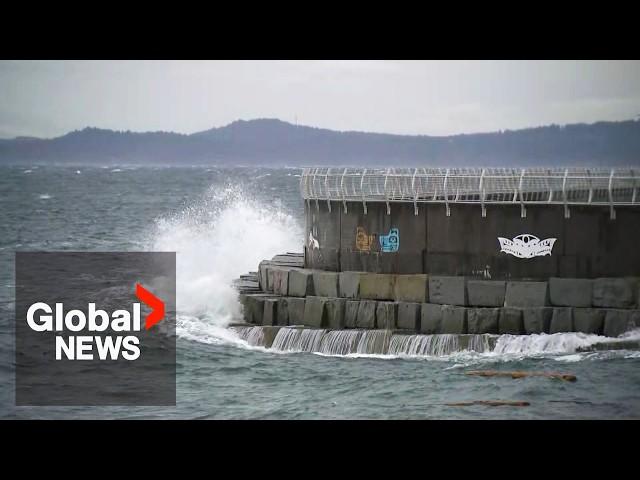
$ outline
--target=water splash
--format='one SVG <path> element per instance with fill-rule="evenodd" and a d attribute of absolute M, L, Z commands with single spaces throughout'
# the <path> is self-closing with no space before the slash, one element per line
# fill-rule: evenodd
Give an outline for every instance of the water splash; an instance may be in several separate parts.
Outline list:
<path fill-rule="evenodd" d="M 517 335 L 501 335 L 498 339 L 495 347 L 493 351 L 497 354 L 523 354 L 528 355 L 547 354 L 572 353 L 576 352 L 578 348 L 585 348 L 600 342 L 611 340 L 607 337 L 597 335 L 581 333 L 564 333 L 546 334 Z"/>
<path fill-rule="evenodd" d="M 280 209 L 261 202 L 247 194 L 239 187 L 231 185 L 224 188 L 212 188 L 197 202 L 175 215 L 158 219 L 154 230 L 145 243 L 150 251 L 175 251 L 176 255 L 178 335 L 187 336 L 192 340 L 209 342 L 217 330 L 211 327 L 226 327 L 232 320 L 241 318 L 241 310 L 236 291 L 231 284 L 234 279 L 248 271 L 255 271 L 260 261 L 285 251 L 300 251 L 303 240 L 302 229 L 294 218 Z"/>

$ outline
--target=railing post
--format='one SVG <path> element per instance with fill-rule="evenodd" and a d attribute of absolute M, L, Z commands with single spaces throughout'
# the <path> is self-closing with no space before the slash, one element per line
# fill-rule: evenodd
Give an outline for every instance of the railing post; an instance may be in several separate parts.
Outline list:
<path fill-rule="evenodd" d="M 364 169 L 362 173 L 361 182 L 361 187 L 362 201 L 363 205 L 364 215 L 367 215 L 367 209 L 364 191 L 363 187 L 365 175 L 366 175 L 366 170 L 368 169 Z"/>
<path fill-rule="evenodd" d="M 519 183 L 518 192 L 520 197 L 521 209 L 521 218 L 526 218 L 526 209 L 525 205 L 522 191 L 525 173 L 527 171 L 523 168 L 521 171 L 521 174 Z"/>
<path fill-rule="evenodd" d="M 616 212 L 614 207 L 613 196 L 613 182 L 615 171 L 614 169 L 611 169 L 610 175 L 609 179 L 608 190 L 610 209 L 610 219 L 615 221 L 616 217 Z"/>
<path fill-rule="evenodd" d="M 449 169 L 447 169 L 445 174 L 445 178 L 443 184 L 446 212 L 446 216 L 449 217 L 450 215 L 450 209 L 448 201 L 447 182 L 448 184 Z"/>
<path fill-rule="evenodd" d="M 564 218 L 568 219 L 569 217 L 570 219 L 570 211 L 568 205 L 566 188 L 566 184 L 569 171 L 570 170 L 566 169 L 565 170 L 562 187 L 562 191 L 564 206 Z"/>
<path fill-rule="evenodd" d="M 478 189 L 479 188 L 481 204 L 481 214 L 484 219 L 486 216 L 486 208 L 484 202 L 485 197 L 484 180 L 486 169 L 482 169 L 481 178 L 480 176 L 479 185 Z"/>

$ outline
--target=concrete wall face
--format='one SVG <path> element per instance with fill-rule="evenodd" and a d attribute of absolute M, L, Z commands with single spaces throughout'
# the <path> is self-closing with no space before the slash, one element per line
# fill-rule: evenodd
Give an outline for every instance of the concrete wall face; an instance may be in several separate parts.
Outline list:
<path fill-rule="evenodd" d="M 640 275 L 640 249 L 637 245 L 640 234 L 640 209 L 633 207 L 616 207 L 616 220 L 611 219 L 608 207 L 570 207 L 570 217 L 565 219 L 563 206 L 554 205 L 526 206 L 526 217 L 522 218 L 520 205 L 487 205 L 484 218 L 478 205 L 450 204 L 450 216 L 446 215 L 445 204 L 419 204 L 417 217 L 412 203 L 391 203 L 389 215 L 385 202 L 367 203 L 366 215 L 362 203 L 348 202 L 346 214 L 342 202 L 331 202 L 331 212 L 325 202 L 312 201 L 305 204 L 306 215 L 305 266 L 324 270 L 361 271 L 388 273 L 445 275 L 461 275 L 473 278 L 500 280 L 521 279 L 546 280 L 551 277 L 566 278 L 588 278 L 634 276 Z M 502 251 L 501 237 L 511 242 L 517 237 L 526 234 L 535 236 L 541 241 L 555 238 L 547 256 L 542 248 L 530 257 L 521 257 Z"/>

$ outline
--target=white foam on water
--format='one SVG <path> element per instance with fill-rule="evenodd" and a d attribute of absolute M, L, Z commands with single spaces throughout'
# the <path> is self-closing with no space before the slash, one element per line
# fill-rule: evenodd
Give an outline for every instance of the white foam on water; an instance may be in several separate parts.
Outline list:
<path fill-rule="evenodd" d="M 518 354 L 527 356 L 547 354 L 575 353 L 579 347 L 588 347 L 597 343 L 610 340 L 609 338 L 593 334 L 577 333 L 565 333 L 543 334 L 517 335 L 501 335 L 498 339 L 495 347 L 493 351 L 494 354 Z"/>
<path fill-rule="evenodd" d="M 46 194 L 43 194 L 39 195 L 39 199 L 43 200 L 47 200 L 52 198 L 52 196 L 48 194 L 44 193 Z"/>
<path fill-rule="evenodd" d="M 224 329 L 231 321 L 241 319 L 241 308 L 237 292 L 232 286 L 232 281 L 248 271 L 256 271 L 260 261 L 286 251 L 300 251 L 303 243 L 302 229 L 293 217 L 279 209 L 254 199 L 237 186 L 228 186 L 221 189 L 211 189 L 197 202 L 175 215 L 157 220 L 156 228 L 144 244 L 149 251 L 176 251 L 177 334 L 191 340 L 212 343 L 216 339 L 224 341 L 239 340 L 234 332 Z"/>

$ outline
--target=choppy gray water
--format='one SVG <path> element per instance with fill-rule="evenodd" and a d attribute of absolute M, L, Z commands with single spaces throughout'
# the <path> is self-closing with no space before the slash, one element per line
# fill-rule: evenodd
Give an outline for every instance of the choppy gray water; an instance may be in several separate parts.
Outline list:
<path fill-rule="evenodd" d="M 626 350 L 576 354 L 576 348 L 598 340 L 582 334 L 498 338 L 494 348 L 487 349 L 483 339 L 461 351 L 447 339 L 402 338 L 363 338 L 357 331 L 340 336 L 330 332 L 315 334 L 282 333 L 274 350 L 251 345 L 259 342 L 224 327 L 241 314 L 230 280 L 256 267 L 260 260 L 285 251 L 301 251 L 303 207 L 298 191 L 299 169 L 115 167 L 0 167 L 0 418 L 211 418 L 215 419 L 486 418 L 640 418 L 640 353 Z M 15 250 L 71 250 L 110 251 L 166 250 L 178 252 L 178 404 L 175 408 L 57 407 L 14 407 L 13 386 L 13 263 Z M 468 377 L 463 372 L 474 368 L 551 370 L 575 374 L 579 381 L 570 383 L 540 378 L 520 379 Z M 471 400 L 529 400 L 530 407 L 452 407 L 444 404 Z M 386 355 L 359 353 L 368 351 L 381 341 L 386 341 Z"/>

